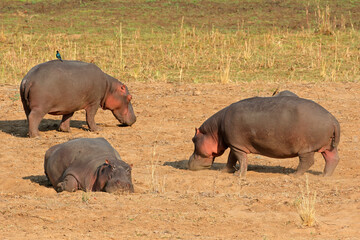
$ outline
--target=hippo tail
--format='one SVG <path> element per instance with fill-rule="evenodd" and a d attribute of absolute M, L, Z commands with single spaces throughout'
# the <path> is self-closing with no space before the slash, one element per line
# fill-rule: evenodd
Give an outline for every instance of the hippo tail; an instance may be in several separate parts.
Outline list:
<path fill-rule="evenodd" d="M 24 78 L 21 83 L 20 86 L 20 94 L 23 105 L 23 107 L 27 116 L 30 112 L 29 103 L 29 94 L 31 86 L 32 85 L 27 78 Z"/>
<path fill-rule="evenodd" d="M 334 131 L 332 139 L 331 146 L 332 148 L 336 148 L 338 145 L 340 141 L 340 125 L 337 120 L 335 120 L 334 125 Z"/>

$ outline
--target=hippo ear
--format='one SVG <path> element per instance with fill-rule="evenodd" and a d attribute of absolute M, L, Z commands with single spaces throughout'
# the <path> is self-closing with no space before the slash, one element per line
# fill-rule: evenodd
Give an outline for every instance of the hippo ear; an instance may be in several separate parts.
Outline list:
<path fill-rule="evenodd" d="M 110 163 L 107 158 L 105 161 L 106 164 L 110 165 Z"/>
<path fill-rule="evenodd" d="M 133 97 L 129 94 L 127 97 L 127 101 L 130 102 L 132 98 Z"/>
<path fill-rule="evenodd" d="M 126 94 L 126 86 L 123 84 L 121 84 L 121 85 L 118 89 L 121 93 Z"/>
<path fill-rule="evenodd" d="M 199 134 L 200 130 L 197 128 L 195 128 L 195 135 Z"/>

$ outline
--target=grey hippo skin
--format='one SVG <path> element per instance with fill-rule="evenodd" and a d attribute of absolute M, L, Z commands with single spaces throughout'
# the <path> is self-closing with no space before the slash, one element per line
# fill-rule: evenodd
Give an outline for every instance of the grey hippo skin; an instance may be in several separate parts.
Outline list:
<path fill-rule="evenodd" d="M 247 154 L 251 153 L 258 154 L 274 158 L 284 158 L 299 157 L 299 164 L 294 175 L 302 175 L 314 164 L 314 152 L 320 152 L 325 160 L 324 176 L 330 176 L 334 172 L 339 160 L 337 148 L 340 140 L 340 125 L 333 115 L 315 102 L 292 95 L 291 91 L 286 91 L 283 96 L 263 97 L 250 98 L 234 103 L 218 112 L 205 121 L 195 133 L 193 139 L 195 150 L 189 160 L 189 169 L 196 170 L 210 168 L 215 158 L 223 154 L 226 149 L 230 148 L 227 165 L 223 171 L 230 172 L 236 172 L 235 166 L 238 161 L 240 168 L 236 174 L 245 177 L 247 169 Z"/>
<path fill-rule="evenodd" d="M 131 102 L 132 97 L 125 85 L 114 78 L 108 75 L 95 65 L 78 61 L 62 61 L 54 60 L 37 65 L 30 70 L 23 79 L 20 86 L 20 93 L 23 105 L 29 126 L 29 137 L 35 137 L 39 136 L 39 132 L 38 127 L 42 119 L 46 114 L 59 115 L 63 115 L 59 130 L 69 132 L 70 130 L 70 120 L 76 110 L 86 109 L 86 120 L 90 130 L 94 131 L 98 130 L 94 118 L 98 108 L 109 109 L 120 123 L 130 126 L 136 121 L 136 119 Z"/>
<path fill-rule="evenodd" d="M 131 168 L 128 164 L 121 160 L 120 156 L 116 150 L 103 138 L 79 138 L 60 144 L 53 146 L 46 151 L 44 165 L 45 174 L 57 192 L 67 191 L 72 192 L 77 190 L 92 191 L 119 192 L 134 192 L 131 176 Z"/>

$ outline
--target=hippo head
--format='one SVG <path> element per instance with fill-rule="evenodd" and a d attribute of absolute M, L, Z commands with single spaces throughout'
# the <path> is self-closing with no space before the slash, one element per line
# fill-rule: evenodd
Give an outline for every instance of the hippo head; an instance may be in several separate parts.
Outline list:
<path fill-rule="evenodd" d="M 128 164 L 124 163 L 122 165 L 114 164 L 106 160 L 104 164 L 100 166 L 98 173 L 97 179 L 93 187 L 93 191 L 105 191 L 110 193 L 119 192 L 134 192 L 134 189 L 131 178 L 131 168 Z"/>
<path fill-rule="evenodd" d="M 103 108 L 111 110 L 116 119 L 122 124 L 126 126 L 130 126 L 136 122 L 136 118 L 131 102 L 132 97 L 127 88 L 124 84 L 119 83 L 115 83 L 112 87 L 108 95 L 105 100 L 105 107 Z"/>
<path fill-rule="evenodd" d="M 188 164 L 188 168 L 191 170 L 196 170 L 209 169 L 212 165 L 214 161 L 215 157 L 219 156 L 224 152 L 223 150 L 219 151 L 218 148 L 218 143 L 216 139 L 210 134 L 202 133 L 199 128 L 198 130 L 196 127 L 195 131 L 195 135 L 192 139 L 192 140 L 194 144 L 194 152 L 190 157 Z"/>

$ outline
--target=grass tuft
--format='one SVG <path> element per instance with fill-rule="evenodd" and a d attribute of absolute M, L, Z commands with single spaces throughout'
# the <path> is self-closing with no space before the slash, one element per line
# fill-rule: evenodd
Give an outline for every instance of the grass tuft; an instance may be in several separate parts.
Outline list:
<path fill-rule="evenodd" d="M 310 191 L 308 177 L 306 174 L 305 191 L 300 185 L 301 193 L 301 197 L 299 198 L 295 201 L 295 205 L 297 209 L 303 225 L 306 226 L 310 227 L 314 226 L 316 222 L 315 213 L 316 193 L 316 191 L 312 193 Z"/>

